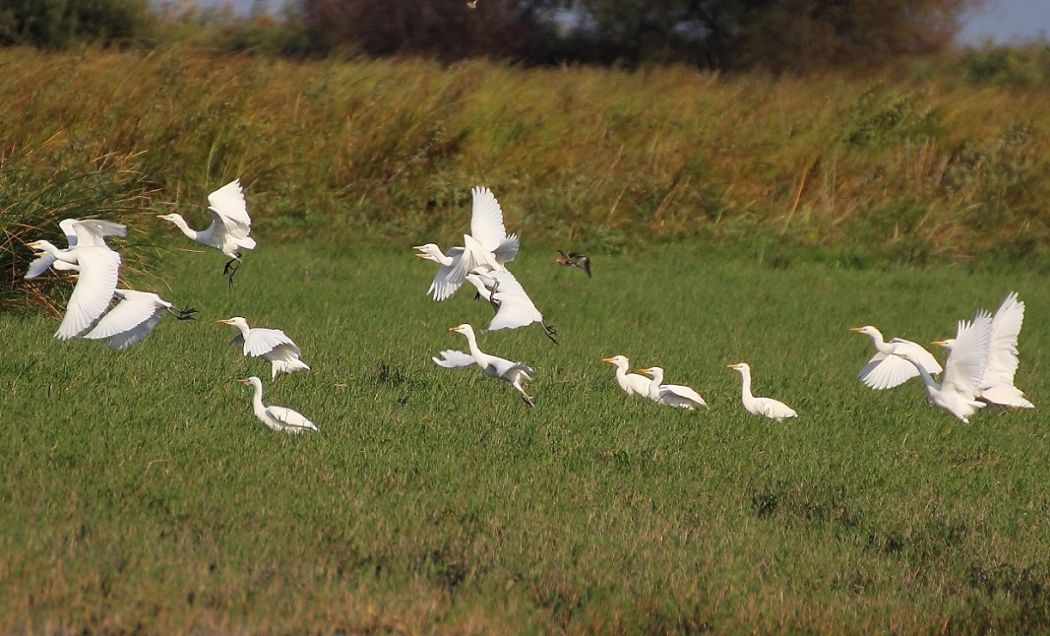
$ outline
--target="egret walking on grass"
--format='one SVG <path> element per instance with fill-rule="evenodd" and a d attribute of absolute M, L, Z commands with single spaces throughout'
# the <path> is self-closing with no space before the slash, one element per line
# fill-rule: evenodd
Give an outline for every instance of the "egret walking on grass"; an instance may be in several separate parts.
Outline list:
<path fill-rule="evenodd" d="M 742 402 L 745 408 L 749 413 L 766 417 L 781 422 L 783 419 L 797 417 L 797 412 L 782 402 L 768 397 L 754 397 L 751 391 L 751 377 L 750 366 L 746 363 L 742 362 L 726 366 L 738 371 L 742 378 Z"/>
<path fill-rule="evenodd" d="M 615 375 L 615 379 L 618 385 L 629 395 L 639 395 L 643 397 L 648 397 L 650 387 L 652 380 L 644 376 L 628 372 L 630 365 L 629 361 L 623 354 L 605 358 L 601 361 L 611 364 L 616 368 Z"/>
<path fill-rule="evenodd" d="M 176 213 L 158 216 L 177 226 L 188 238 L 209 247 L 215 248 L 230 258 L 224 266 L 223 274 L 227 275 L 231 286 L 240 261 L 242 249 L 254 249 L 257 243 L 249 236 L 251 221 L 239 179 L 235 180 L 208 195 L 209 209 L 213 218 L 210 224 L 204 231 L 191 229 L 183 217 Z"/>
<path fill-rule="evenodd" d="M 280 373 L 289 373 L 299 370 L 307 370 L 311 368 L 299 359 L 301 353 L 299 348 L 282 330 L 265 328 L 251 328 L 243 317 L 237 316 L 217 321 L 224 324 L 232 325 L 240 331 L 240 335 L 236 336 L 231 340 L 231 344 L 243 344 L 243 355 L 247 357 L 262 357 L 272 363 L 272 380 Z"/>
<path fill-rule="evenodd" d="M 692 410 L 700 406 L 706 406 L 706 402 L 696 391 L 689 387 L 681 385 L 663 384 L 664 370 L 660 367 L 653 367 L 637 369 L 640 373 L 648 374 L 652 379 L 647 389 L 647 397 L 658 403 L 670 406 Z"/>
<path fill-rule="evenodd" d="M 1017 342 L 1024 316 L 1024 303 L 1019 300 L 1016 292 L 1010 292 L 992 318 L 988 363 L 974 396 L 981 401 L 1002 406 L 1021 408 L 1034 408 L 1034 406 L 1014 384 L 1014 378 L 1018 365 L 1018 349 Z M 956 339 L 946 339 L 932 343 L 953 350 Z"/>
<path fill-rule="evenodd" d="M 987 364 L 992 327 L 992 316 L 981 309 L 972 321 L 959 320 L 957 324 L 957 334 L 945 365 L 941 383 L 935 382 L 921 360 L 911 352 L 906 352 L 901 355 L 914 365 L 926 387 L 928 402 L 946 410 L 965 423 L 979 409 L 986 404 L 976 399 Z"/>
<path fill-rule="evenodd" d="M 903 358 L 903 354 L 907 353 L 917 360 L 932 374 L 938 374 L 943 370 L 934 356 L 917 343 L 904 339 L 894 338 L 887 343 L 878 329 L 870 325 L 851 328 L 851 331 L 869 336 L 872 340 L 877 352 L 861 369 L 858 375 L 862 382 L 870 388 L 878 390 L 893 388 L 919 375 L 914 366 Z"/>
<path fill-rule="evenodd" d="M 262 401 L 262 382 L 258 377 L 253 376 L 239 380 L 239 382 L 251 385 L 254 389 L 252 404 L 254 413 L 259 420 L 272 430 L 286 432 L 292 434 L 297 434 L 307 431 L 318 431 L 314 423 L 298 412 L 286 407 L 264 405 Z"/>
<path fill-rule="evenodd" d="M 442 367 L 451 369 L 477 365 L 485 375 L 502 380 L 512 385 L 520 394 L 524 402 L 531 407 L 535 406 L 534 400 L 526 393 L 524 385 L 533 378 L 528 374 L 534 372 L 527 364 L 515 362 L 481 351 L 478 345 L 475 333 L 471 325 L 467 324 L 461 324 L 448 329 L 466 336 L 470 354 L 455 350 L 445 350 L 439 353 L 440 357 L 432 357 L 434 363 Z"/>
<path fill-rule="evenodd" d="M 450 297 L 463 283 L 470 272 L 480 267 L 486 271 L 504 269 L 504 264 L 514 259 L 520 247 L 517 235 L 507 235 L 500 206 L 492 192 L 486 187 L 474 187 L 472 193 L 471 233 L 464 236 L 464 247 L 452 247 L 446 255 L 434 242 L 414 247 L 417 257 L 437 263 L 439 268 L 427 292 L 434 300 L 442 301 Z"/>
<path fill-rule="evenodd" d="M 146 337 L 158 323 L 165 313 L 170 313 L 181 321 L 192 320 L 196 309 L 176 310 L 173 305 L 153 293 L 124 289 L 116 289 L 115 296 L 122 298 L 120 302 L 107 312 L 89 332 L 82 337 L 86 339 L 110 339 L 108 346 L 113 349 L 119 350 L 132 346 Z"/>

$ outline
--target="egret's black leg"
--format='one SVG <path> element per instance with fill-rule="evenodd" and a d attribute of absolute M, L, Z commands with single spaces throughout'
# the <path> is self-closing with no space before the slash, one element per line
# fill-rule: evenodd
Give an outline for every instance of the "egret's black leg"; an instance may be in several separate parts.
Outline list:
<path fill-rule="evenodd" d="M 227 262 L 224 267 L 223 274 L 228 277 L 229 285 L 232 287 L 234 283 L 234 277 L 239 268 L 239 260 L 235 258 Z"/>
<path fill-rule="evenodd" d="M 521 394 L 523 400 L 529 408 L 534 408 L 535 404 L 532 398 L 523 392 Z"/>
<path fill-rule="evenodd" d="M 198 312 L 198 310 L 194 308 L 188 308 L 179 310 L 175 310 L 170 308 L 168 310 L 176 319 L 181 321 L 190 320 L 194 320 L 195 318 L 194 314 Z"/>
<path fill-rule="evenodd" d="M 547 325 L 541 321 L 541 326 L 543 329 L 545 334 L 553 343 L 557 345 L 558 341 L 556 337 L 557 331 L 554 326 Z"/>

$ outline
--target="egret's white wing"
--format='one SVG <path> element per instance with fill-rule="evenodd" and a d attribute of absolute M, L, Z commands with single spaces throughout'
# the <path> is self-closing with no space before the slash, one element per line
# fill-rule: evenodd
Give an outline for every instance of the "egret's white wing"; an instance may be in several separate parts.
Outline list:
<path fill-rule="evenodd" d="M 446 277 L 446 284 L 453 285 L 457 289 L 461 286 L 470 272 L 480 267 L 491 270 L 502 267 L 484 251 L 481 245 L 469 235 L 464 235 L 465 248 L 455 259 Z"/>
<path fill-rule="evenodd" d="M 155 294 L 136 292 L 132 290 L 116 290 L 115 294 L 123 298 L 120 302 L 102 317 L 92 330 L 82 337 L 89 339 L 104 339 L 131 330 L 150 319 L 159 307 L 155 301 L 160 299 Z"/>
<path fill-rule="evenodd" d="M 508 328 L 512 329 L 522 327 L 537 322 L 542 322 L 543 316 L 532 301 L 516 278 L 507 270 L 489 272 L 485 276 L 495 281 L 495 286 L 487 285 L 492 292 L 493 301 L 498 304 L 497 312 L 486 328 L 490 331 Z"/>
<path fill-rule="evenodd" d="M 923 367 L 932 375 L 936 375 L 942 372 L 942 367 L 933 354 L 928 351 L 920 345 L 912 341 L 899 338 L 893 338 L 888 342 L 893 348 L 895 354 L 900 354 L 907 353 L 922 364 Z"/>
<path fill-rule="evenodd" d="M 706 405 L 705 401 L 696 391 L 689 387 L 681 385 L 661 385 L 659 389 L 659 397 L 662 402 L 676 406 L 687 407 L 693 404 Z"/>
<path fill-rule="evenodd" d="M 499 377 L 501 377 L 513 380 L 512 375 L 520 372 L 526 380 L 532 380 L 529 374 L 533 373 L 533 369 L 524 363 L 513 361 L 490 355 L 490 365 Z"/>
<path fill-rule="evenodd" d="M 870 388 L 877 390 L 884 390 L 898 386 L 911 378 L 919 375 L 918 371 L 912 363 L 899 356 L 876 353 L 861 369 L 858 376 L 863 383 Z"/>
<path fill-rule="evenodd" d="M 147 320 L 132 328 L 122 333 L 114 335 L 109 341 L 108 346 L 115 350 L 120 350 L 132 346 L 146 337 L 160 321 L 166 311 L 164 307 L 157 307 L 152 315 Z"/>
<path fill-rule="evenodd" d="M 450 249 L 447 255 L 453 259 L 453 263 L 449 266 L 439 265 L 438 270 L 427 293 L 431 295 L 435 301 L 440 301 L 445 300 L 455 293 L 462 284 L 463 280 L 455 281 L 455 274 L 457 270 L 457 263 L 464 251 L 462 247 L 455 247 Z"/>
<path fill-rule="evenodd" d="M 45 254 L 33 260 L 30 264 L 24 276 L 24 279 L 30 279 L 38 277 L 47 271 L 56 261 L 55 257 L 48 253 Z"/>
<path fill-rule="evenodd" d="M 67 247 L 70 249 L 77 246 L 77 238 L 75 226 L 77 222 L 77 219 L 68 218 L 60 221 L 59 224 L 60 228 L 65 236 L 67 243 Z"/>
<path fill-rule="evenodd" d="M 308 419 L 298 412 L 286 407 L 276 406 L 270 406 L 266 408 L 267 414 L 275 420 L 279 422 L 285 427 L 292 429 L 288 432 L 298 432 L 306 430 L 318 431 L 317 427 Z"/>
<path fill-rule="evenodd" d="M 462 368 L 476 364 L 474 358 L 470 355 L 457 350 L 445 350 L 440 352 L 440 358 L 436 357 L 432 357 L 433 362 L 439 366 L 450 369 L 455 368 Z"/>
<path fill-rule="evenodd" d="M 273 350 L 282 345 L 287 345 L 296 355 L 300 354 L 300 350 L 296 344 L 280 330 L 263 328 L 253 328 L 249 330 L 248 337 L 244 339 L 243 352 L 244 356 L 261 356 Z"/>
<path fill-rule="evenodd" d="M 992 321 L 988 363 L 984 375 L 982 383 L 985 387 L 1003 384 L 1012 386 L 1018 363 L 1018 355 L 1017 341 L 1023 323 L 1025 304 L 1018 300 L 1017 292 L 1011 292 L 998 309 Z"/>
<path fill-rule="evenodd" d="M 76 254 L 80 268 L 80 276 L 67 305 L 66 312 L 54 337 L 65 340 L 73 338 L 89 327 L 91 323 L 105 312 L 116 288 L 121 260 L 118 253 L 105 247 L 89 247 L 76 248 Z"/>
<path fill-rule="evenodd" d="M 979 310 L 973 321 L 959 321 L 955 341 L 946 363 L 941 385 L 942 389 L 951 389 L 972 399 L 974 394 L 980 386 L 981 380 L 988 362 L 988 353 L 991 335 L 992 316 L 984 310 Z"/>
<path fill-rule="evenodd" d="M 72 229 L 76 239 L 75 245 L 82 246 L 105 246 L 104 238 L 108 236 L 126 237 L 126 227 L 118 223 L 97 219 L 87 219 L 81 220 L 67 219 L 62 222 L 71 221 L 62 230 Z M 71 247 L 75 244 L 71 241 Z"/>
<path fill-rule="evenodd" d="M 785 404 L 772 398 L 759 397 L 754 399 L 757 409 L 763 415 L 770 418 L 777 419 L 796 417 L 797 413 L 791 408 Z"/>
<path fill-rule="evenodd" d="M 236 238 L 246 238 L 250 230 L 251 219 L 247 211 L 246 202 L 238 179 L 235 180 L 208 195 L 209 208 L 226 227 L 227 231 Z"/>
<path fill-rule="evenodd" d="M 471 222 L 471 236 L 475 239 L 489 252 L 497 249 L 506 237 L 502 211 L 498 202 L 492 192 L 486 187 L 475 187 L 471 190 L 473 200 Z"/>
<path fill-rule="evenodd" d="M 498 262 L 502 264 L 514 260 L 520 248 L 520 240 L 516 234 L 512 234 L 507 237 L 492 251 L 493 255 Z"/>

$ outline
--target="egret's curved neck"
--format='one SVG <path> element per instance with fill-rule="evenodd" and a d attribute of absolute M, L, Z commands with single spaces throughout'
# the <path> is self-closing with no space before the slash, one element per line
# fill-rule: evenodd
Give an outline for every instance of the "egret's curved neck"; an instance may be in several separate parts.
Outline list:
<path fill-rule="evenodd" d="M 261 382 L 257 383 L 253 383 L 254 394 L 253 397 L 253 408 L 256 414 L 259 415 L 265 411 L 265 407 L 262 400 L 262 395 L 263 391 Z"/>
<path fill-rule="evenodd" d="M 198 238 L 199 232 L 189 227 L 185 220 L 181 215 L 176 214 L 169 220 L 175 225 L 189 238 L 195 240 Z"/>
<path fill-rule="evenodd" d="M 928 371 L 921 363 L 914 361 L 910 361 L 917 369 L 923 382 L 926 387 L 928 392 L 938 390 L 941 388 L 932 377 Z"/>
<path fill-rule="evenodd" d="M 752 401 L 754 397 L 751 390 L 751 375 L 749 370 L 745 369 L 741 369 L 740 371 L 742 379 L 742 397 L 745 402 Z"/>
<path fill-rule="evenodd" d="M 652 374 L 651 379 L 653 385 L 657 386 L 661 385 L 664 378 L 664 374 L 662 370 L 654 370 Z"/>
<path fill-rule="evenodd" d="M 250 328 L 246 323 L 234 323 L 234 326 L 241 332 L 242 338 L 246 340 L 249 336 Z"/>
<path fill-rule="evenodd" d="M 469 331 L 464 334 L 467 339 L 470 352 L 475 361 L 478 365 L 483 367 L 488 365 L 489 361 L 489 356 L 480 350 L 477 343 L 475 334 Z"/>
<path fill-rule="evenodd" d="M 880 331 L 876 329 L 870 336 L 877 351 L 884 353 L 890 353 L 890 349 Z"/>
<path fill-rule="evenodd" d="M 70 263 L 76 264 L 77 260 L 75 253 L 70 250 L 63 250 L 46 240 L 39 243 L 39 247 L 56 259 Z"/>
<path fill-rule="evenodd" d="M 448 267 L 453 266 L 454 259 L 450 256 L 445 255 L 440 249 L 436 249 L 432 255 L 432 256 L 437 263 L 443 266 Z"/>

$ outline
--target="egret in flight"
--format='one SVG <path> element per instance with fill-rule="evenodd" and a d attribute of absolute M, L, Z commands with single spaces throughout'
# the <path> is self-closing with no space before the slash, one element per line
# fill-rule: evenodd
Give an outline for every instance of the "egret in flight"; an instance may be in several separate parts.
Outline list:
<path fill-rule="evenodd" d="M 911 352 L 906 352 L 901 355 L 914 365 L 926 387 L 928 402 L 946 410 L 965 423 L 969 423 L 969 418 L 979 409 L 984 407 L 985 403 L 977 400 L 976 396 L 988 363 L 992 328 L 992 317 L 987 311 L 979 310 L 973 321 L 960 320 L 957 324 L 957 333 L 946 363 L 941 383 L 937 383 L 931 376 L 922 361 Z"/>
<path fill-rule="evenodd" d="M 746 363 L 742 362 L 726 366 L 737 371 L 742 375 L 742 402 L 746 410 L 753 415 L 758 415 L 773 419 L 779 422 L 786 418 L 796 417 L 798 413 L 782 402 L 768 397 L 754 397 L 751 391 L 751 377 L 750 366 Z"/>
<path fill-rule="evenodd" d="M 988 362 L 975 393 L 975 398 L 988 403 L 1009 407 L 1026 408 L 1035 407 L 1013 383 L 1018 364 L 1018 352 L 1017 341 L 1024 317 L 1024 303 L 1019 300 L 1016 292 L 1010 292 L 992 318 Z M 955 348 L 956 340 L 951 338 L 932 343 L 951 350 Z"/>
<path fill-rule="evenodd" d="M 486 328 L 486 331 L 494 331 L 502 329 L 514 329 L 535 323 L 539 323 L 547 337 L 557 345 L 555 328 L 544 323 L 543 316 L 516 278 L 508 270 L 485 271 L 479 267 L 466 276 L 466 280 L 475 287 L 479 295 L 491 304 L 496 313 Z"/>
<path fill-rule="evenodd" d="M 47 240 L 35 241 L 26 245 L 32 249 L 41 250 L 55 260 L 53 265 L 57 267 L 59 262 L 64 263 L 62 267 L 79 271 L 78 279 L 55 337 L 64 340 L 78 336 L 106 311 L 116 288 L 121 260 L 120 255 L 105 244 L 105 236 L 126 236 L 126 227 L 120 224 L 102 220 L 88 219 L 84 220 L 74 220 L 66 226 L 72 228 L 76 240 L 74 246 L 64 250 L 58 248 Z"/>
<path fill-rule="evenodd" d="M 681 385 L 663 384 L 664 370 L 660 367 L 653 367 L 637 369 L 640 373 L 648 374 L 652 379 L 647 389 L 647 397 L 660 404 L 691 410 L 701 406 L 706 406 L 706 402 L 696 391 L 689 387 Z"/>
<path fill-rule="evenodd" d="M 470 324 L 461 324 L 449 329 L 465 336 L 468 342 L 469 354 L 456 350 L 445 350 L 439 353 L 440 357 L 432 357 L 433 362 L 439 366 L 451 369 L 477 365 L 485 375 L 502 380 L 512 385 L 520 394 L 524 402 L 531 407 L 535 406 L 534 400 L 525 392 L 524 384 L 533 379 L 528 375 L 534 371 L 524 363 L 515 362 L 490 354 L 481 351 L 478 346 L 475 332 Z"/>
<path fill-rule="evenodd" d="M 433 242 L 414 247 L 417 257 L 437 263 L 439 267 L 427 293 L 437 301 L 442 301 L 450 297 L 463 283 L 470 272 L 480 267 L 487 271 L 505 269 L 504 264 L 516 258 L 520 245 L 517 235 L 507 235 L 500 206 L 492 192 L 487 187 L 473 187 L 472 195 L 471 233 L 464 236 L 464 246 L 450 248 L 447 255 Z"/>
<path fill-rule="evenodd" d="M 299 359 L 301 354 L 299 347 L 281 330 L 264 328 L 250 328 L 244 317 L 237 316 L 220 320 L 216 322 L 235 326 L 241 333 L 231 340 L 231 344 L 243 344 L 243 356 L 248 357 L 262 357 L 272 363 L 272 380 L 280 373 L 291 373 L 298 370 L 307 370 L 311 368 Z"/>
<path fill-rule="evenodd" d="M 872 340 L 877 352 L 861 369 L 858 375 L 862 382 L 871 389 L 881 390 L 893 388 L 919 375 L 915 367 L 903 358 L 903 353 L 908 353 L 922 364 L 929 373 L 938 374 L 943 370 L 934 356 L 917 343 L 904 339 L 894 338 L 888 342 L 885 341 L 881 332 L 873 326 L 851 327 L 851 331 L 869 336 Z"/>
<path fill-rule="evenodd" d="M 601 360 L 616 367 L 615 375 L 615 379 L 618 385 L 629 395 L 639 395 L 647 398 L 649 394 L 649 388 L 652 380 L 644 376 L 628 372 L 630 365 L 629 360 L 623 355 L 610 356 Z"/>
<path fill-rule="evenodd" d="M 116 289 L 114 295 L 122 298 L 120 302 L 104 315 L 94 328 L 82 337 L 89 339 L 110 339 L 108 346 L 117 351 L 131 346 L 145 338 L 157 324 L 167 311 L 181 321 L 192 320 L 196 309 L 176 310 L 171 303 L 160 298 L 158 294 L 125 289 Z"/>
<path fill-rule="evenodd" d="M 24 279 L 32 279 L 38 277 L 51 268 L 62 271 L 78 271 L 79 267 L 74 264 L 59 260 L 49 252 L 45 251 L 31 262 L 24 275 Z M 77 246 L 77 239 L 74 225 L 77 221 L 76 219 L 68 218 L 60 221 L 59 225 L 67 241 L 67 251 Z M 57 251 L 62 251 L 56 246 L 52 246 Z"/>
<path fill-rule="evenodd" d="M 314 423 L 298 412 L 286 407 L 264 405 L 262 401 L 262 382 L 258 377 L 253 376 L 238 380 L 244 384 L 249 384 L 254 388 L 253 403 L 253 411 L 257 418 L 272 430 L 286 432 L 292 434 L 297 434 L 307 431 L 318 431 Z"/>
<path fill-rule="evenodd" d="M 190 239 L 209 247 L 215 248 L 230 258 L 224 266 L 223 275 L 227 276 L 231 286 L 240 261 L 242 249 L 254 249 L 257 243 L 249 236 L 251 221 L 239 179 L 238 178 L 208 195 L 209 208 L 212 218 L 210 225 L 205 230 L 195 230 L 189 227 L 184 218 L 178 213 L 163 215 L 158 217 L 174 224 Z"/>

